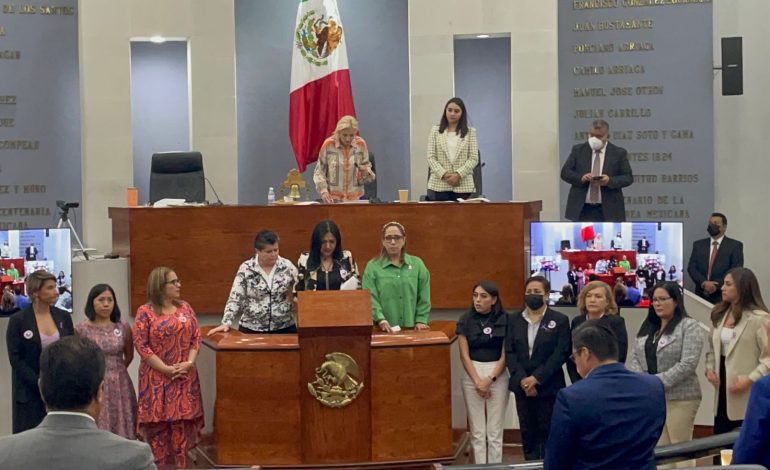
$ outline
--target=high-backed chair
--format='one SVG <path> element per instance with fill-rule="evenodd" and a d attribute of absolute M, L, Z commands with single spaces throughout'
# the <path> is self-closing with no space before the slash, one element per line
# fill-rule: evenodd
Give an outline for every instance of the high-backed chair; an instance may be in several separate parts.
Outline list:
<path fill-rule="evenodd" d="M 373 153 L 369 152 L 369 160 L 371 164 L 371 169 L 375 176 L 375 180 L 364 184 L 364 189 L 365 197 L 371 201 L 377 201 L 377 180 L 379 177 L 376 170 L 376 164 L 375 159 Z"/>
<path fill-rule="evenodd" d="M 152 154 L 149 199 L 150 204 L 165 198 L 174 198 L 183 199 L 187 202 L 202 202 L 206 201 L 204 173 L 201 153 L 196 151 L 188 151 L 184 152 L 164 152 Z"/>

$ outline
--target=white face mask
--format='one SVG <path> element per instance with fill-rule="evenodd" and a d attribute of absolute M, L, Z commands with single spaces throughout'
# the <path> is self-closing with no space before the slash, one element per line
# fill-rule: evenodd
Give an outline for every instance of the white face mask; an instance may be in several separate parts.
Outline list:
<path fill-rule="evenodd" d="M 600 139 L 593 136 L 589 137 L 588 142 L 590 146 L 594 151 L 602 149 L 604 145 L 604 142 Z"/>

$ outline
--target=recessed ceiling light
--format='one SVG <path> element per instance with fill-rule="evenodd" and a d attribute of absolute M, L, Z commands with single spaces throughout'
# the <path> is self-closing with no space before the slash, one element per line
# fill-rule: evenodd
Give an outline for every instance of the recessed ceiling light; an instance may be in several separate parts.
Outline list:
<path fill-rule="evenodd" d="M 488 34 L 478 34 L 476 37 L 480 39 L 483 39 L 488 38 L 491 36 Z"/>
<path fill-rule="evenodd" d="M 154 43 L 159 44 L 166 42 L 166 38 L 162 36 L 158 35 L 150 37 L 150 41 Z"/>

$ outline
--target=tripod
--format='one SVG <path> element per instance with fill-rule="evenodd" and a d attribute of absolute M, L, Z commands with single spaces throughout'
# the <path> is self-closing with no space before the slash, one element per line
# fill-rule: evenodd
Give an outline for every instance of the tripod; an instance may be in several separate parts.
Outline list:
<path fill-rule="evenodd" d="M 77 233 L 68 216 L 69 208 L 64 208 L 60 207 L 60 219 L 58 223 L 57 228 L 62 228 L 62 226 L 66 224 L 68 226 L 76 241 L 79 249 L 73 251 L 80 251 L 88 262 L 89 259 L 88 251 L 96 251 L 90 248 L 85 248 L 80 239 Z"/>

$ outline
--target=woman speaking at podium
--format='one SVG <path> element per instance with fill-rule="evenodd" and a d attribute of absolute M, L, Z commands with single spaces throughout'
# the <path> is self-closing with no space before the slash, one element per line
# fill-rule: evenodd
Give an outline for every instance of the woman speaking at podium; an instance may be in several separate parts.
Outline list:
<path fill-rule="evenodd" d="M 417 257 L 406 253 L 406 230 L 399 222 L 388 222 L 382 228 L 382 245 L 381 254 L 367 263 L 361 288 L 370 290 L 372 299 L 373 320 L 384 332 L 393 332 L 394 327 L 408 327 L 417 330 L 429 330 L 428 321 L 431 308 L 430 295 L 430 275 L 422 260 Z"/>
<path fill-rule="evenodd" d="M 357 135 L 358 129 L 358 121 L 352 116 L 344 116 L 338 121 L 334 134 L 325 140 L 321 147 L 313 176 L 314 184 L 324 203 L 332 203 L 336 201 L 346 201 L 359 200 L 364 194 L 364 184 L 375 180 L 375 175 L 371 168 L 368 149 L 365 141 Z"/>
<path fill-rule="evenodd" d="M 310 251 L 302 253 L 298 261 L 298 278 L 295 288 L 295 292 L 302 291 L 353 289 L 357 288 L 359 276 L 357 266 L 350 251 L 344 250 L 342 244 L 342 238 L 336 223 L 330 220 L 323 220 L 316 225 L 311 236 L 311 242 Z"/>

